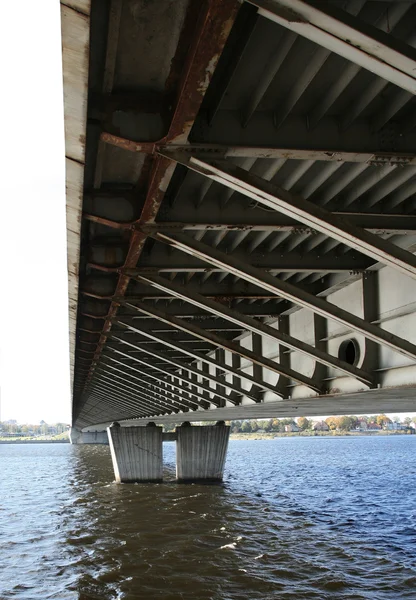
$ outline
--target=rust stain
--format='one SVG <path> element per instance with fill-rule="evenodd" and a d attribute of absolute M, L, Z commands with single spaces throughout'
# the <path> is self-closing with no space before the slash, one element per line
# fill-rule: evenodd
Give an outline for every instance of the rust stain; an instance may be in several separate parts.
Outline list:
<path fill-rule="evenodd" d="M 219 59 L 241 4 L 236 0 L 207 0 L 201 5 L 201 0 L 194 0 L 187 14 L 175 57 L 172 62 L 171 72 L 166 83 L 167 91 L 179 80 L 178 70 L 179 57 L 186 56 L 187 60 L 181 73 L 178 97 L 167 135 L 156 144 L 171 143 L 175 141 L 186 142 Z M 130 279 L 123 271 L 129 268 L 135 268 L 147 238 L 147 234 L 142 230 L 135 227 L 131 235 L 128 253 L 116 287 L 111 305 L 93 357 L 86 383 L 90 381 L 111 328 L 112 322 L 117 313 L 119 302 L 115 302 L 114 297 L 120 300 L 125 296 Z M 147 192 L 139 220 L 135 223 L 138 227 L 154 222 L 162 202 L 175 168 L 175 164 L 167 158 L 158 155 L 153 157 L 151 168 L 146 162 L 146 172 L 150 169 Z M 141 144 L 103 132 L 101 140 L 131 151 L 155 154 L 156 143 Z M 195 27 L 195 15 L 198 10 L 198 21 Z M 137 185 L 143 185 L 143 180 Z"/>

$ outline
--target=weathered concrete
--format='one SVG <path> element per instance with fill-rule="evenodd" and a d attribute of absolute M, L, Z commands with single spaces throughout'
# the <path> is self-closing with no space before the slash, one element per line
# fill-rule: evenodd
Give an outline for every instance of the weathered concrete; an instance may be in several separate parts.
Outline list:
<path fill-rule="evenodd" d="M 77 429 L 78 428 L 71 427 L 69 434 L 70 441 L 72 445 L 81 444 L 82 442 L 82 434 L 81 430 Z"/>
<path fill-rule="evenodd" d="M 90 431 L 88 432 L 82 432 L 81 442 L 77 443 L 88 444 L 101 444 L 108 445 L 109 441 L 108 440 L 108 436 L 106 431 Z"/>
<path fill-rule="evenodd" d="M 98 431 L 93 431 L 83 432 L 75 428 L 71 428 L 70 433 L 70 440 L 71 444 L 75 445 L 90 444 L 108 444 L 108 438 L 106 430 Z"/>
<path fill-rule="evenodd" d="M 201 426 L 193 427 L 189 425 L 184 425 L 176 429 L 177 435 L 177 447 L 176 470 L 177 480 L 180 482 L 213 482 L 222 481 L 230 431 L 230 427 L 221 423 L 214 426 Z"/>
<path fill-rule="evenodd" d="M 157 482 L 162 481 L 162 428 L 154 426 L 138 427 L 130 427 L 122 428 L 117 422 L 107 429 L 116 482 Z"/>

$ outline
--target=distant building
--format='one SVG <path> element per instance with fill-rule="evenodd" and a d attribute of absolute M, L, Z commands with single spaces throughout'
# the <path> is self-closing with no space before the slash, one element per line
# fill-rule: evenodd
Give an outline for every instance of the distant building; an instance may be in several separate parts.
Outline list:
<path fill-rule="evenodd" d="M 398 422 L 391 422 L 385 424 L 384 429 L 390 431 L 396 431 L 407 430 L 408 428 L 408 426 L 404 424 L 402 424 Z"/>
<path fill-rule="evenodd" d="M 329 427 L 327 423 L 324 421 L 320 421 L 313 424 L 313 430 L 316 431 L 329 431 Z"/>
<path fill-rule="evenodd" d="M 368 427 L 367 422 L 363 420 L 361 420 L 360 422 L 359 420 L 358 428 L 356 428 L 360 431 L 367 431 Z"/>
<path fill-rule="evenodd" d="M 367 424 L 367 430 L 381 430 L 382 428 L 381 426 L 374 422 L 371 422 Z"/>
<path fill-rule="evenodd" d="M 300 428 L 294 423 L 290 423 L 292 424 L 286 424 L 285 427 L 285 432 L 299 432 L 300 430 Z"/>

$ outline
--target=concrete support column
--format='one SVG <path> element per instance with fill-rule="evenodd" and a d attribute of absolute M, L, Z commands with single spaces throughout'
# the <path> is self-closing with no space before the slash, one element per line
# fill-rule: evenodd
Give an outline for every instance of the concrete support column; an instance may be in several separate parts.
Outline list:
<path fill-rule="evenodd" d="M 82 442 L 82 431 L 76 428 L 72 427 L 71 426 L 69 434 L 70 442 L 72 445 L 81 444 Z"/>
<path fill-rule="evenodd" d="M 107 429 L 110 448 L 116 482 L 158 482 L 162 481 L 163 462 L 162 461 L 162 427 L 151 426 L 141 427 L 121 427 L 117 422 Z"/>
<path fill-rule="evenodd" d="M 197 426 L 193 427 L 187 423 L 176 429 L 177 435 L 177 456 L 176 474 L 178 482 L 217 482 L 222 481 L 230 431 L 230 427 L 225 425 L 222 421 L 213 426 Z"/>
<path fill-rule="evenodd" d="M 108 445 L 108 440 L 107 431 L 99 431 L 83 432 L 81 440 L 77 443 L 90 444 L 103 444 Z"/>

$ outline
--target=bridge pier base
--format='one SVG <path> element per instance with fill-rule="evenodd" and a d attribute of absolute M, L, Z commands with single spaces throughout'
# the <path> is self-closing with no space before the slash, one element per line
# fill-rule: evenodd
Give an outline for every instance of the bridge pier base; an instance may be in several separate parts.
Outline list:
<path fill-rule="evenodd" d="M 84 432 L 83 431 L 81 441 L 77 443 L 87 444 L 95 444 L 108 445 L 108 438 L 107 431 L 103 431 L 94 431 Z"/>
<path fill-rule="evenodd" d="M 72 427 L 71 426 L 69 434 L 70 442 L 73 445 L 82 444 L 82 431 L 76 428 Z"/>
<path fill-rule="evenodd" d="M 162 458 L 162 428 L 154 426 L 138 427 L 120 427 L 119 423 L 115 423 L 107 430 L 116 483 L 129 482 L 161 482 L 163 469 Z"/>
<path fill-rule="evenodd" d="M 71 428 L 69 436 L 71 444 L 75 445 L 94 444 L 103 444 L 108 445 L 108 439 L 106 431 L 101 431 L 83 432 L 80 430 L 75 428 Z"/>
<path fill-rule="evenodd" d="M 192 427 L 187 423 L 176 429 L 177 439 L 176 475 L 178 482 L 218 482 L 222 481 L 230 431 L 230 427 L 225 425 L 222 421 L 213 426 L 200 426 Z"/>

